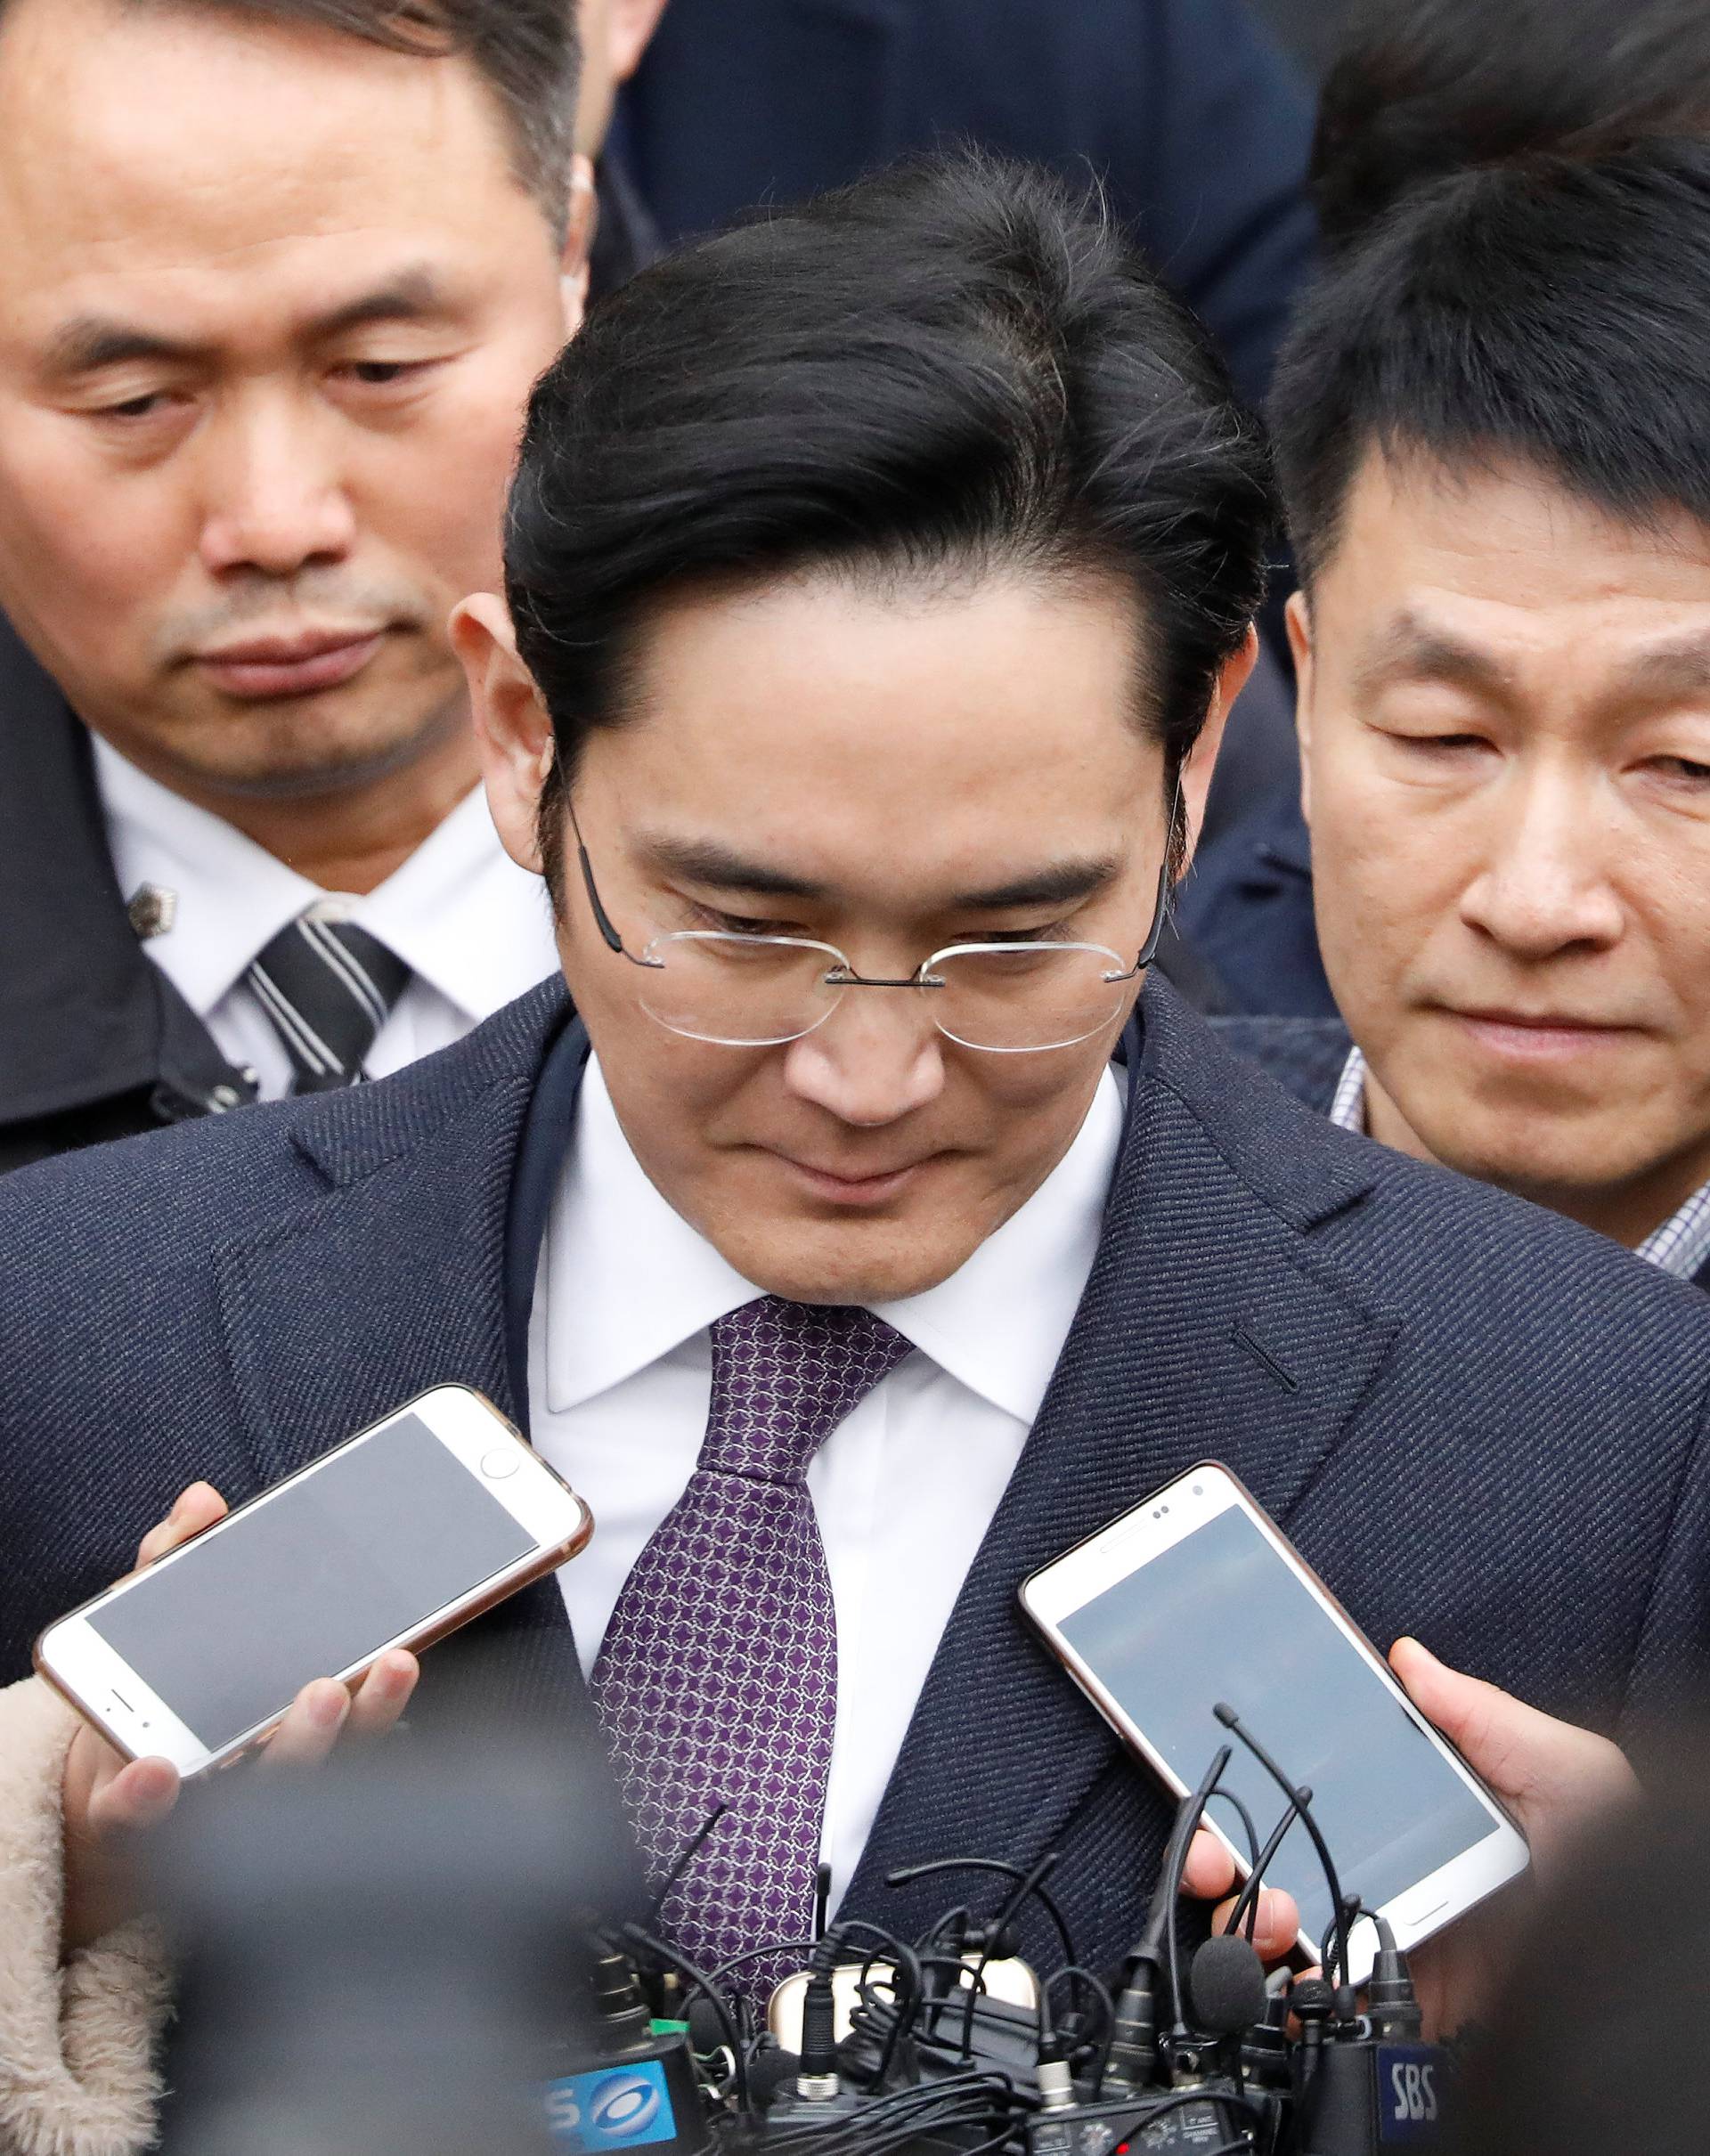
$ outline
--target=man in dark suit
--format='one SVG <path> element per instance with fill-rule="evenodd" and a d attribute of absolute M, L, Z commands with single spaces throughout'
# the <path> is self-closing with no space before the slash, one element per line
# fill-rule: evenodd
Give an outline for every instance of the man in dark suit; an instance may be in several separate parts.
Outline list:
<path fill-rule="evenodd" d="M 1710 1313 L 1592 1236 L 1330 1128 L 1214 1042 L 1147 967 L 1168 875 L 1200 810 L 1217 724 L 1250 663 L 1271 508 L 1265 454 L 1194 327 L 1109 230 L 1035 175 L 965 162 L 895 177 L 658 264 L 597 313 L 535 395 L 509 521 L 506 595 L 472 598 L 457 624 L 501 834 L 553 891 L 566 979 L 395 1079 L 37 1167 L 0 1188 L 0 1466 L 10 1565 L 0 1582 L 0 1652 L 20 1676 L 35 1628 L 120 1570 L 138 1534 L 196 1477 L 243 1499 L 431 1381 L 479 1386 L 583 1489 L 600 1524 L 588 1555 L 426 1659 L 419 1719 L 446 1713 L 476 1647 L 488 1700 L 546 1726 L 599 1722 L 656 1875 L 721 1795 L 731 1815 L 664 1907 L 678 1940 L 710 1958 L 805 1923 L 822 1854 L 841 1909 L 917 1932 L 933 1890 L 886 1888 L 891 1868 L 924 1857 L 1063 1854 L 1054 1885 L 1087 1961 L 1112 1964 L 1136 1936 L 1168 1809 L 1021 1622 L 1022 1578 L 1201 1455 L 1228 1460 L 1380 1640 L 1412 1628 L 1475 1674 L 1610 1729 L 1668 1716 L 1710 1639 L 1710 1477 L 1702 1460 Z M 95 1768 L 79 1735 L 64 1810 L 79 1952 L 53 1997 L 105 1997 L 118 1948 L 92 1918 L 90 1829 L 155 1814 L 173 1793 L 163 1762 Z M 323 1685 L 299 1701 L 292 1741 L 326 1742 L 355 1709 Z M 28 1683 L 6 1701 L 36 1730 L 50 1790 L 66 1740 Z"/>
<path fill-rule="evenodd" d="M 1343 1022 L 1239 1021 L 1226 1033 L 1332 1120 L 1527 1197 L 1606 1234 L 1680 1278 L 1710 1280 L 1710 500 L 1699 450 L 1710 417 L 1710 151 L 1691 145 L 1462 174 L 1415 199 L 1328 270 L 1300 319 L 1273 403 L 1303 589 L 1292 604 L 1320 940 Z"/>
<path fill-rule="evenodd" d="M 529 385 L 580 318 L 590 173 L 618 75 L 639 55 L 657 0 L 585 0 L 589 63 L 572 140 L 578 53 L 566 0 L 456 0 L 446 19 L 460 53 L 401 37 L 396 9 L 265 0 L 145 11 L 0 0 L 0 313 L 11 326 L 0 368 L 0 1171 L 64 1150 L 395 1067 L 452 1040 L 551 970 L 554 947 L 536 887 L 504 858 L 481 799 L 463 678 L 444 631 L 455 599 L 496 574 L 499 508 Z M 615 284 L 656 248 L 642 215 L 615 174 L 599 224 L 598 280 Z M 256 966 L 334 1056 L 305 1062 L 303 1030 L 256 983 Z M 356 951 L 378 995 L 359 1010 L 334 971 Z"/>

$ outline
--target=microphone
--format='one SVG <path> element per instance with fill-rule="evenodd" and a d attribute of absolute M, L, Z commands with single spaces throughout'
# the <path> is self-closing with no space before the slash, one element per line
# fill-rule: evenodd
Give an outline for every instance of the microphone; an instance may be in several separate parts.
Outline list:
<path fill-rule="evenodd" d="M 1167 1970 L 1173 2034 L 1185 2034 L 1175 1925 L 1177 1903 L 1194 1831 L 1233 1753 L 1226 1745 L 1220 1747 L 1197 1788 L 1179 1803 L 1143 1937 L 1129 1957 L 1130 1974 L 1118 2003 L 1105 2078 L 1124 2089 L 1157 2086 L 1160 2062 L 1154 1975 Z"/>
<path fill-rule="evenodd" d="M 1214 2036 L 1229 2038 L 1242 2034 L 1265 2018 L 1267 2002 L 1264 1967 L 1257 1951 L 1244 1937 L 1230 1932 L 1210 1936 L 1197 1948 L 1190 1965 L 1189 1991 L 1196 2028 Z"/>

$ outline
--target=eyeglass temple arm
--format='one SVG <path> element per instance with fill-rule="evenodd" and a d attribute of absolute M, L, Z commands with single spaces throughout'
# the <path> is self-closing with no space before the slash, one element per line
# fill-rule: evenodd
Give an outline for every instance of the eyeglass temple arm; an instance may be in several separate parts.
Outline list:
<path fill-rule="evenodd" d="M 1128 978 L 1143 971 L 1154 962 L 1168 923 L 1172 891 L 1171 872 L 1171 846 L 1182 807 L 1182 790 L 1178 777 L 1168 821 L 1165 857 L 1160 871 L 1156 907 L 1149 932 Z"/>
<path fill-rule="evenodd" d="M 580 869 L 592 915 L 603 940 L 613 952 L 627 957 L 631 956 L 624 948 L 621 936 L 606 911 L 598 891 L 587 850 L 573 801 L 567 803 L 569 821 L 575 836 Z"/>
<path fill-rule="evenodd" d="M 582 875 L 595 922 L 603 940 L 614 953 L 627 956 L 621 936 L 612 923 L 601 901 L 595 883 L 588 853 L 578 834 L 578 858 Z"/>
<path fill-rule="evenodd" d="M 1154 961 L 1168 923 L 1171 894 L 1170 865 L 1167 859 L 1160 873 L 1156 907 L 1152 925 L 1145 941 L 1137 957 L 1133 970 L 1137 972 L 1150 966 Z"/>

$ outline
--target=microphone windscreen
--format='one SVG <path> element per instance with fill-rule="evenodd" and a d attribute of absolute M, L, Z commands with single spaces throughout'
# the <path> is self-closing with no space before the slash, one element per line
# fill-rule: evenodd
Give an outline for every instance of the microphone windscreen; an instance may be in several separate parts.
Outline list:
<path fill-rule="evenodd" d="M 712 2001 L 701 1992 L 696 1992 L 688 2001 L 686 2010 L 691 2049 L 702 2054 L 712 2054 L 727 2043 L 725 2024 Z"/>
<path fill-rule="evenodd" d="M 753 2100 L 762 2109 L 768 2109 L 780 2091 L 793 2080 L 800 2070 L 801 2061 L 795 2053 L 768 2044 L 756 2051 L 750 2058 L 748 2076 Z"/>
<path fill-rule="evenodd" d="M 1238 2034 L 1264 2019 L 1266 2002 L 1264 1966 L 1250 1942 L 1239 1934 L 1218 1933 L 1205 1940 L 1196 1950 L 1191 1962 L 1189 1989 L 1196 2027 L 1217 2036 Z"/>

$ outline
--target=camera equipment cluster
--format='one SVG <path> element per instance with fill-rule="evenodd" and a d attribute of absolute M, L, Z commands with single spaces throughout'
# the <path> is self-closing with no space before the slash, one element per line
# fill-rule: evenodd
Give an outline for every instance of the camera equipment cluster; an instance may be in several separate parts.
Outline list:
<path fill-rule="evenodd" d="M 1190 1843 L 1234 1753 L 1225 1744 L 1178 1810 L 1141 1938 L 1109 1980 L 1082 1964 L 1049 1883 L 1053 1855 L 1025 1870 L 996 1858 L 950 1859 L 892 1873 L 896 1886 L 937 1874 L 1000 1880 L 1006 1890 L 989 1916 L 956 1905 L 912 1943 L 862 1919 L 824 1924 L 816 1939 L 767 1947 L 715 1971 L 696 1969 L 644 1924 L 628 1924 L 603 1937 L 596 1980 L 598 2060 L 553 2082 L 551 2123 L 561 2147 L 587 2151 L 646 2144 L 658 2156 L 711 2150 L 736 2156 L 892 2156 L 892 2152 L 1038 2156 L 1361 2156 L 1433 2141 L 1444 2083 L 1445 2054 L 1421 2040 L 1421 2017 L 1405 1962 L 1386 1924 L 1344 1894 L 1305 1788 L 1293 1785 L 1229 1708 L 1217 1715 L 1279 1785 L 1287 1807 L 1263 1846 L 1242 1807 L 1251 1869 L 1226 1927 L 1185 1955 L 1175 1922 Z M 1299 1820 L 1315 1844 L 1336 1916 L 1323 1944 L 1323 1975 L 1267 1978 L 1252 1942 L 1259 1885 L 1286 1833 Z M 1017 1914 L 1030 1900 L 1050 1922 L 1061 1959 L 1041 1977 L 1018 1960 Z M 1348 1933 L 1361 1919 L 1375 1923 L 1380 1944 L 1362 2002 L 1348 1981 Z M 756 1972 L 800 1957 L 801 1969 L 773 1991 L 763 2018 L 753 2004 Z M 718 1820 L 715 1813 L 678 1865 L 680 1875 Z"/>

